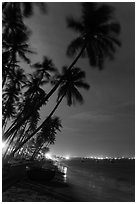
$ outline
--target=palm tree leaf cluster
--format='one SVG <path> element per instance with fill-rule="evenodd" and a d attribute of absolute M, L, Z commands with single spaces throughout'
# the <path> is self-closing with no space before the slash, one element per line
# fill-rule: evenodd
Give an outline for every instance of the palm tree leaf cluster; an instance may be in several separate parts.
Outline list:
<path fill-rule="evenodd" d="M 83 57 L 88 56 L 90 64 L 93 67 L 99 67 L 99 69 L 103 69 L 104 61 L 106 58 L 113 59 L 116 48 L 121 45 L 120 41 L 118 40 L 118 36 L 120 32 L 120 24 L 113 19 L 114 10 L 113 7 L 104 4 L 102 5 L 99 3 L 87 3 L 87 2 L 82 4 L 82 15 L 80 19 L 76 20 L 72 17 L 68 17 L 67 19 L 67 23 L 68 27 L 72 29 L 76 32 L 78 33 L 78 37 L 72 41 L 68 47 L 67 52 L 68 56 L 72 57 L 79 50 L 84 46 L 85 46 L 85 50 L 83 53 Z"/>
<path fill-rule="evenodd" d="M 79 88 L 83 88 L 87 90 L 89 89 L 89 84 L 84 81 L 85 77 L 85 72 L 83 71 L 81 71 L 81 69 L 77 67 L 73 67 L 73 69 L 69 70 L 68 71 L 66 66 L 64 66 L 62 70 L 63 80 L 59 88 L 58 92 L 58 96 L 57 101 L 63 96 L 65 96 L 67 100 L 67 103 L 70 107 L 72 104 L 76 104 L 76 102 L 83 103 L 84 100 L 81 94 L 78 89 Z"/>

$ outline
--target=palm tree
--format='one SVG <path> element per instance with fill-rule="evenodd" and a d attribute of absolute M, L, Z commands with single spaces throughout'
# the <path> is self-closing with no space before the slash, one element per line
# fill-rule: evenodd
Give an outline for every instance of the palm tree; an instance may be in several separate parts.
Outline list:
<path fill-rule="evenodd" d="M 78 60 L 79 58 L 85 56 L 83 55 L 88 55 L 89 60 L 92 67 L 97 66 L 101 69 L 103 68 L 104 60 L 108 57 L 112 59 L 116 50 L 116 46 L 120 46 L 120 41 L 118 40 L 118 36 L 120 32 L 120 26 L 118 22 L 112 21 L 113 19 L 113 8 L 107 5 L 103 5 L 99 6 L 99 4 L 91 2 L 92 3 L 83 3 L 82 6 L 82 15 L 80 21 L 77 21 L 72 18 L 68 18 L 67 23 L 68 21 L 68 27 L 72 28 L 79 33 L 80 33 L 79 37 L 78 37 L 69 45 L 67 53 L 70 56 L 74 55 L 79 48 L 80 50 L 79 52 L 73 61 L 68 68 L 68 70 L 71 70 Z M 63 80 L 63 76 L 55 85 L 43 100 L 46 102 L 56 90 L 62 82 Z"/>
<path fill-rule="evenodd" d="M 36 73 L 41 76 L 41 78 L 42 80 L 44 76 L 46 80 L 47 78 L 49 81 L 51 77 L 51 73 L 57 73 L 57 69 L 53 63 L 52 60 L 45 56 L 43 57 L 43 61 L 41 64 L 40 62 L 36 63 L 31 67 L 34 67 L 36 69 Z"/>
<path fill-rule="evenodd" d="M 54 144 L 55 140 L 55 137 L 57 133 L 57 131 L 60 131 L 60 127 L 62 127 L 61 122 L 58 117 L 53 117 L 52 119 L 52 116 L 42 128 L 40 132 L 37 134 L 36 143 L 36 148 L 33 154 L 32 155 L 31 159 L 34 159 L 38 153 L 42 148 L 46 143 L 46 147 L 50 144 Z"/>
<path fill-rule="evenodd" d="M 3 40 L 2 38 L 3 46 L 3 88 L 8 77 L 13 78 L 14 68 L 17 67 L 17 61 L 19 57 L 26 61 L 28 63 L 30 63 L 30 59 L 26 56 L 26 53 L 32 53 L 32 51 L 30 51 L 28 43 L 27 44 L 29 37 L 29 33 L 30 33 L 25 25 L 22 20 L 22 17 L 19 10 L 18 9 L 16 4 L 14 3 L 9 3 L 9 4 L 3 12 Z"/>
<path fill-rule="evenodd" d="M 43 98 L 44 98 L 46 94 L 44 90 L 39 86 L 41 86 L 49 82 L 46 80 L 41 80 L 40 76 L 38 76 L 35 72 L 32 76 L 30 73 L 29 78 L 29 80 L 24 83 L 26 84 L 22 87 L 28 87 L 24 94 L 25 100 L 24 98 L 24 102 L 22 102 L 20 107 L 20 111 L 12 125 L 11 125 L 3 136 L 3 140 L 7 140 L 8 137 L 15 131 L 21 127 L 24 122 L 33 116 L 34 113 L 38 111 L 43 104 Z"/>
<path fill-rule="evenodd" d="M 82 80 L 85 79 L 85 72 L 80 70 L 80 68 L 76 67 L 71 70 L 72 71 L 67 70 L 67 66 L 64 66 L 62 70 L 62 71 L 64 78 L 61 84 L 58 92 L 58 96 L 57 101 L 58 101 L 63 97 L 61 96 L 65 96 L 67 100 L 67 105 L 72 106 L 70 105 L 77 103 L 75 102 L 83 103 L 83 98 L 79 91 L 78 92 L 78 88 L 83 88 L 88 90 L 89 89 L 89 85 L 85 82 Z"/>
<path fill-rule="evenodd" d="M 63 80 L 61 85 L 60 86 L 59 92 L 58 95 L 57 102 L 54 108 L 48 116 L 40 126 L 27 138 L 14 150 L 11 156 L 13 156 L 15 152 L 19 149 L 31 138 L 42 128 L 44 127 L 51 118 L 60 104 L 64 97 L 65 97 L 68 99 L 67 104 L 70 106 L 77 101 L 80 103 L 84 102 L 83 101 L 83 98 L 79 91 L 78 92 L 78 88 L 83 88 L 88 90 L 89 89 L 89 85 L 85 82 L 84 81 L 85 76 L 85 72 L 80 70 L 80 68 L 74 68 L 71 70 L 67 70 L 67 68 L 65 67 L 63 67 Z M 66 73 L 65 71 L 66 69 Z"/>
<path fill-rule="evenodd" d="M 47 6 L 45 2 L 15 2 L 17 3 L 13 2 L 15 3 L 11 2 L 13 3 L 9 2 L 3 2 L 2 4 L 2 8 L 3 12 L 5 8 L 6 9 L 9 5 L 16 4 L 16 5 L 18 9 L 19 10 L 20 10 L 22 16 L 26 17 L 30 17 L 33 13 L 34 7 L 34 5 L 40 8 L 40 10 L 44 13 L 48 12 L 47 11 Z"/>
<path fill-rule="evenodd" d="M 15 83 L 14 85 L 11 81 L 8 85 L 7 83 L 7 86 L 3 93 L 3 105 L 2 103 L 3 107 L 3 126 L 5 125 L 5 121 L 14 116 L 16 112 L 16 103 L 18 102 L 18 98 L 19 90 L 16 88 Z"/>
<path fill-rule="evenodd" d="M 113 59 L 114 54 L 117 46 L 120 46 L 120 42 L 117 38 L 120 32 L 120 26 L 113 18 L 113 11 L 114 9 L 108 5 L 101 5 L 100 7 L 100 3 L 89 3 L 85 2 L 87 3 L 82 3 L 82 15 L 80 19 L 78 20 L 73 19 L 73 17 L 69 17 L 67 20 L 68 27 L 74 30 L 74 31 L 78 33 L 78 37 L 71 42 L 68 48 L 67 52 L 68 56 L 72 57 L 76 54 L 79 49 L 80 51 L 78 57 L 83 56 L 88 56 L 90 64 L 93 67 L 97 67 L 102 70 L 104 64 L 104 60 L 107 58 Z"/>
<path fill-rule="evenodd" d="M 13 73 L 13 77 L 12 81 L 14 82 L 16 88 L 21 91 L 22 86 L 26 83 L 27 79 L 26 74 L 25 76 L 24 70 L 19 67 L 16 68 L 18 69 L 14 69 Z"/>

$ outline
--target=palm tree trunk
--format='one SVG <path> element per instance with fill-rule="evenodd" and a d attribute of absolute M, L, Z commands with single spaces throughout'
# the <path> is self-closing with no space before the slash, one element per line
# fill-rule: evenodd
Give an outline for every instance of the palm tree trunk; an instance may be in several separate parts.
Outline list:
<path fill-rule="evenodd" d="M 2 82 L 2 89 L 4 87 L 6 80 L 7 77 L 5 75 L 4 78 Z"/>
<path fill-rule="evenodd" d="M 11 156 L 12 158 L 17 150 L 18 152 L 18 148 L 19 150 L 27 141 L 28 143 L 28 139 L 29 140 L 41 129 L 52 116 L 61 102 L 63 99 L 66 93 L 65 92 L 63 96 L 62 94 L 62 96 L 55 106 L 54 108 L 49 115 L 39 127 L 27 138 L 12 152 Z"/>
<path fill-rule="evenodd" d="M 11 150 L 11 152 L 15 149 L 22 138 L 24 134 L 26 126 L 27 126 L 27 120 L 26 123 L 24 125 L 23 131 L 19 136 L 18 134 L 18 138 L 16 142 Z M 16 136 L 17 131 L 18 133 L 18 128 L 16 132 L 14 135 L 13 140 Z"/>
<path fill-rule="evenodd" d="M 4 132 L 6 128 L 8 120 L 9 119 L 4 119 L 3 126 L 2 124 L 3 132 Z"/>
<path fill-rule="evenodd" d="M 40 147 L 36 148 L 30 159 L 30 160 L 34 160 L 36 156 L 42 147 L 43 146 L 43 142 L 41 146 L 40 144 Z"/>
<path fill-rule="evenodd" d="M 13 55 L 8 65 L 7 70 L 8 73 L 11 78 L 13 77 L 9 70 L 12 63 L 14 62 L 13 57 Z M 3 81 L 2 84 L 2 89 L 4 87 L 7 77 L 8 76 L 5 76 Z"/>
<path fill-rule="evenodd" d="M 14 139 L 16 134 L 17 134 L 18 130 L 16 130 L 16 131 L 12 137 L 11 138 L 8 145 L 6 150 L 5 151 L 5 152 L 3 156 L 3 160 L 5 158 L 8 151 L 9 150 L 12 143 Z M 11 150 L 13 149 L 12 147 Z"/>
<path fill-rule="evenodd" d="M 46 102 L 50 97 L 56 90 L 61 83 L 63 81 L 64 77 L 61 77 L 61 78 L 57 83 L 52 89 L 46 96 L 47 97 L 45 97 L 43 102 Z M 72 68 L 81 56 L 85 49 L 87 44 L 85 43 L 81 50 L 74 60 L 68 68 L 68 70 L 71 70 Z"/>

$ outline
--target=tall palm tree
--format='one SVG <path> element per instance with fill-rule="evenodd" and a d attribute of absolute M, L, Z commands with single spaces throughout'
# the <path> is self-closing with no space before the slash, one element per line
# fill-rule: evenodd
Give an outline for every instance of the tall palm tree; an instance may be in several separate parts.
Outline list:
<path fill-rule="evenodd" d="M 114 8 L 108 5 L 101 5 L 96 3 L 90 2 L 92 3 L 83 3 L 82 6 L 82 15 L 80 21 L 77 21 L 72 18 L 67 19 L 69 29 L 70 28 L 72 28 L 80 34 L 73 42 L 69 45 L 67 53 L 70 56 L 74 55 L 79 49 L 79 52 L 73 61 L 68 68 L 68 70 L 71 70 L 76 63 L 80 57 L 87 55 L 92 66 L 93 67 L 98 66 L 100 70 L 101 69 L 103 68 L 104 60 L 108 57 L 112 59 L 116 50 L 116 46 L 120 46 L 121 42 L 118 40 L 118 36 L 120 32 L 120 25 L 114 20 L 113 19 L 114 14 L 113 12 Z M 42 100 L 47 101 L 56 90 L 62 82 L 63 80 L 63 76 L 55 85 L 46 96 L 46 97 Z"/>
<path fill-rule="evenodd" d="M 17 67 L 17 63 L 19 59 L 19 57 L 26 61 L 28 63 L 30 63 L 30 59 L 26 56 L 26 53 L 32 53 L 29 48 L 28 41 L 29 37 L 29 33 L 30 33 L 25 25 L 22 20 L 22 17 L 15 3 L 11 4 L 13 3 L 9 4 L 3 12 L 3 40 L 2 38 L 3 47 L 3 88 L 8 77 L 12 78 L 13 76 L 15 67 Z"/>
<path fill-rule="evenodd" d="M 19 149 L 31 138 L 42 128 L 44 127 L 53 115 L 63 99 L 65 96 L 68 100 L 67 103 L 70 107 L 74 102 L 75 105 L 76 100 L 80 103 L 84 102 L 83 101 L 83 98 L 79 91 L 78 92 L 78 88 L 83 88 L 88 90 L 89 89 L 89 85 L 84 81 L 85 77 L 85 72 L 80 70 L 80 68 L 74 68 L 71 70 L 67 70 L 67 68 L 65 67 L 63 67 L 63 80 L 61 85 L 60 86 L 59 92 L 58 95 L 57 102 L 55 106 L 51 112 L 41 125 L 25 140 L 19 146 L 19 147 L 14 150 L 11 156 L 13 156 L 15 152 Z M 66 73 L 65 71 L 66 69 Z"/>
<path fill-rule="evenodd" d="M 76 54 L 78 50 L 83 51 L 79 53 L 82 56 L 88 56 L 90 64 L 93 67 L 97 67 L 102 70 L 104 64 L 104 60 L 107 58 L 113 59 L 114 54 L 116 50 L 117 46 L 120 46 L 120 41 L 118 40 L 118 36 L 120 32 L 120 25 L 113 18 L 113 13 L 114 9 L 111 6 L 103 4 L 90 2 L 82 3 L 82 15 L 80 19 L 76 21 L 73 17 L 69 17 L 67 20 L 68 27 L 72 29 L 76 32 L 78 33 L 78 37 L 71 42 L 68 48 L 67 52 L 68 56 L 72 57 Z"/>

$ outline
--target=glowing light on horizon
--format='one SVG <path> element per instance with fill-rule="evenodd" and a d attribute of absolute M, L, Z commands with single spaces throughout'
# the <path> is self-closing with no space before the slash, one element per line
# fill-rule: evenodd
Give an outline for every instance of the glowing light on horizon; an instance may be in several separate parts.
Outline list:
<path fill-rule="evenodd" d="M 103 157 L 98 157 L 97 159 L 101 160 L 105 159 Z"/>
<path fill-rule="evenodd" d="M 68 160 L 70 159 L 70 156 L 66 156 L 65 159 Z"/>
<path fill-rule="evenodd" d="M 50 153 L 46 153 L 45 156 L 47 159 L 51 159 L 52 161 L 52 157 Z"/>

